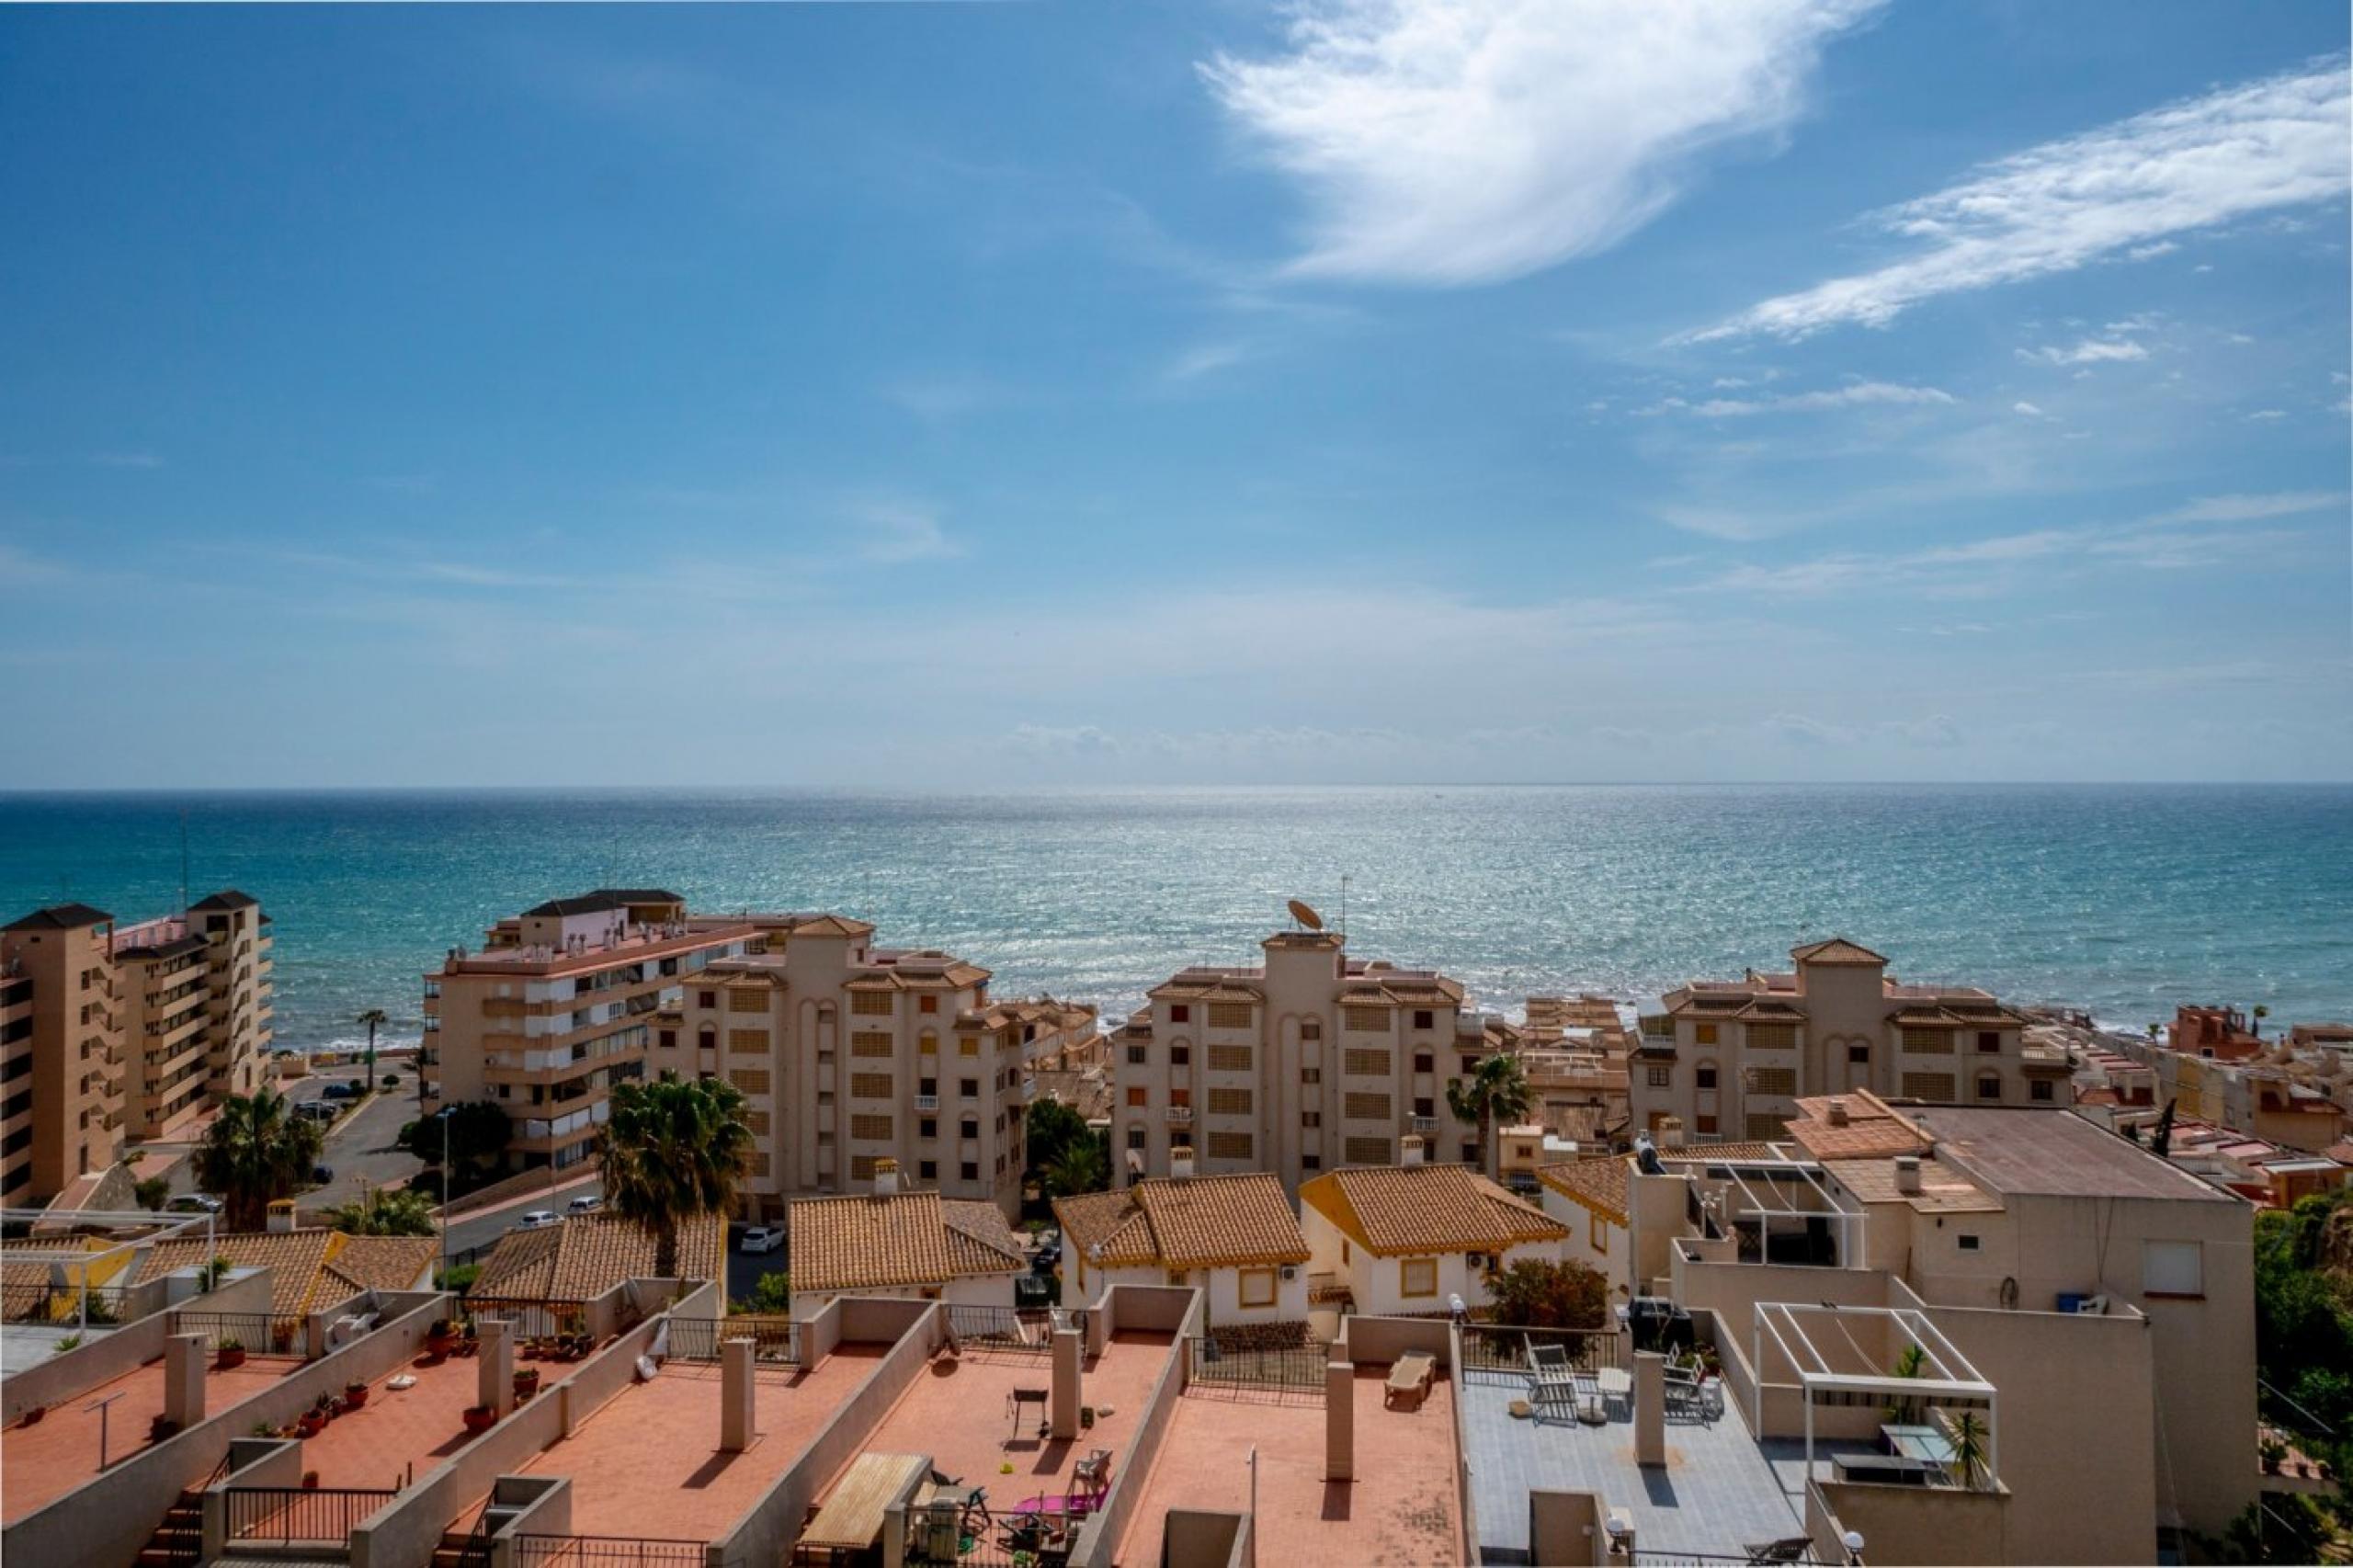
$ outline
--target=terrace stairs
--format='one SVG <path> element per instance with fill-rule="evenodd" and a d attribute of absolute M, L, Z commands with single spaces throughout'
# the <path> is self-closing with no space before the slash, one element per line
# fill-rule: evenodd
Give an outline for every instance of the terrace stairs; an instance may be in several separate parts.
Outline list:
<path fill-rule="evenodd" d="M 200 1561 L 202 1543 L 202 1489 L 183 1489 L 159 1526 L 134 1559 L 136 1568 L 191 1568 Z"/>

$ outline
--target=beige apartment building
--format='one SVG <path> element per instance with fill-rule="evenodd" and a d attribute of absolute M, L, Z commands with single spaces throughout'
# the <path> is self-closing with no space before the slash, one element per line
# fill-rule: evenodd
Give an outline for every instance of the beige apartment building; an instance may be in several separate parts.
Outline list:
<path fill-rule="evenodd" d="M 127 1131 L 141 1139 L 175 1137 L 199 1115 L 206 1104 L 210 1080 L 211 943 L 189 928 L 188 916 L 172 916 L 116 929 L 112 944 L 117 971 L 117 999 L 126 1049 L 125 1105 Z"/>
<path fill-rule="evenodd" d="M 272 922 L 254 898 L 235 890 L 225 890 L 196 902 L 184 917 L 188 931 L 206 941 L 208 1089 L 215 1097 L 250 1094 L 263 1083 L 274 1017 L 273 949 Z"/>
<path fill-rule="evenodd" d="M 2023 1045 L 2027 1019 L 1983 989 L 1904 983 L 1886 972 L 1887 959 L 1843 937 L 1793 949 L 1790 973 L 1747 972 L 1739 982 L 1693 981 L 1668 993 L 1642 1015 L 1628 1090 L 1634 1126 L 1667 1142 L 1779 1139 L 1800 1096 L 1868 1090 L 1881 1096 L 1938 1103 L 1983 1105 L 2064 1105 L 2069 1070 L 2063 1055 Z"/>
<path fill-rule="evenodd" d="M 115 971 L 108 953 L 113 917 L 86 904 L 68 903 L 34 912 L 0 927 L 0 971 L 30 991 L 13 1009 L 28 1048 L 21 1078 L 11 1078 L 9 1104 L 29 1096 L 25 1108 L 10 1117 L 13 1164 L 29 1154 L 28 1170 L 16 1189 L 28 1200 L 46 1200 L 82 1176 L 102 1172 L 118 1159 L 122 1144 L 123 1038 L 117 1014 Z"/>
<path fill-rule="evenodd" d="M 0 1207 L 20 1207 L 29 1203 L 32 1194 L 33 1155 L 34 987 L 30 975 L 15 967 L 10 959 L 0 958 Z"/>
<path fill-rule="evenodd" d="M 1481 1058 L 1517 1043 L 1517 1032 L 1499 1017 L 1476 1011 L 1461 983 L 1437 972 L 1347 959 L 1340 933 L 1294 930 L 1266 937 L 1259 967 L 1188 967 L 1149 993 L 1149 1006 L 1132 1016 L 1113 1040 L 1112 1154 L 1118 1184 L 1172 1174 L 1172 1150 L 1191 1149 L 1200 1175 L 1272 1171 L 1295 1197 L 1302 1181 L 1341 1165 L 1395 1165 L 1406 1136 L 1420 1137 L 1433 1160 L 1477 1162 L 1478 1127 L 1453 1119 L 1445 1099 L 1447 1084 L 1476 1070 Z"/>

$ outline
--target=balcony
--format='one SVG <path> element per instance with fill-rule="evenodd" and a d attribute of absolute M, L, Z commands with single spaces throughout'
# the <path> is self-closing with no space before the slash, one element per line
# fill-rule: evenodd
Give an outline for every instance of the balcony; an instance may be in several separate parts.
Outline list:
<path fill-rule="evenodd" d="M 1407 1118 L 1409 1129 L 1414 1133 L 1427 1135 L 1438 1131 L 1438 1119 L 1434 1116 L 1415 1115 Z"/>
<path fill-rule="evenodd" d="M 914 1096 L 915 1108 L 919 1111 L 938 1111 L 940 1096 L 936 1093 L 925 1094 L 919 1093 Z"/>
<path fill-rule="evenodd" d="M 1170 1126 L 1190 1127 L 1194 1120 L 1194 1109 L 1188 1105 L 1172 1105 L 1165 1108 L 1164 1114 L 1165 1122 Z"/>

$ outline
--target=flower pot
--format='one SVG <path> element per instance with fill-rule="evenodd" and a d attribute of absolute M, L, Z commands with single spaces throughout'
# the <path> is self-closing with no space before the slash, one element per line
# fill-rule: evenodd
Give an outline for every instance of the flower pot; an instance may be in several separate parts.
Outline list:
<path fill-rule="evenodd" d="M 345 1402 L 347 1409 L 356 1410 L 364 1407 L 368 1401 L 370 1391 L 368 1384 L 356 1382 L 347 1385 L 345 1392 Z"/>
<path fill-rule="evenodd" d="M 445 1331 L 440 1333 L 428 1333 L 426 1339 L 426 1347 L 428 1354 L 437 1357 L 447 1357 L 457 1342 L 454 1335 Z"/>
<path fill-rule="evenodd" d="M 301 1489 L 306 1490 L 317 1490 L 320 1483 L 319 1471 L 310 1471 L 303 1473 L 301 1480 Z"/>
<path fill-rule="evenodd" d="M 247 1353 L 242 1346 L 220 1348 L 217 1354 L 217 1366 L 219 1369 L 233 1369 L 244 1364 Z"/>
<path fill-rule="evenodd" d="M 296 1432 L 298 1437 L 304 1438 L 313 1437 L 323 1431 L 326 1422 L 324 1415 L 316 1412 L 306 1412 L 296 1421 Z"/>
<path fill-rule="evenodd" d="M 465 1408 L 461 1415 L 464 1426 L 470 1435 L 479 1435 L 488 1430 L 496 1422 L 496 1413 L 490 1406 L 473 1406 Z"/>

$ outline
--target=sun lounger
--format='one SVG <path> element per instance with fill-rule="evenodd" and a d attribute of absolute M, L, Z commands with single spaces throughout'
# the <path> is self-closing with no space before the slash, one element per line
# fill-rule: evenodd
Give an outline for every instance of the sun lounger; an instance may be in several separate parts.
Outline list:
<path fill-rule="evenodd" d="M 1529 1403 L 1538 1408 L 1547 1403 L 1566 1400 L 1575 1404 L 1579 1395 L 1574 1365 L 1565 1346 L 1556 1344 L 1530 1344 L 1526 1352 L 1529 1380 Z"/>
<path fill-rule="evenodd" d="M 1749 1563 L 1754 1565 L 1775 1564 L 1793 1564 L 1806 1561 L 1811 1552 L 1813 1544 L 1810 1536 L 1797 1536 L 1763 1543 L 1748 1544 L 1744 1547 Z"/>
<path fill-rule="evenodd" d="M 1399 1397 L 1410 1395 L 1416 1409 L 1426 1397 L 1435 1372 L 1435 1358 L 1427 1352 L 1414 1351 L 1401 1356 L 1393 1364 L 1384 1388 L 1384 1408 L 1392 1405 Z"/>

